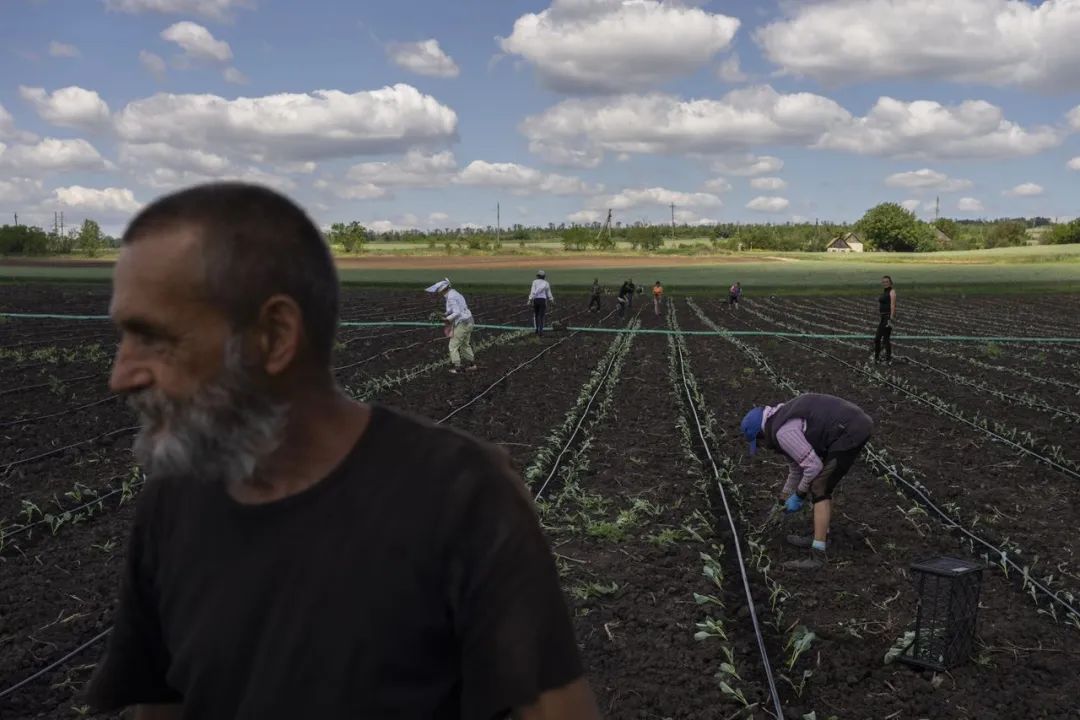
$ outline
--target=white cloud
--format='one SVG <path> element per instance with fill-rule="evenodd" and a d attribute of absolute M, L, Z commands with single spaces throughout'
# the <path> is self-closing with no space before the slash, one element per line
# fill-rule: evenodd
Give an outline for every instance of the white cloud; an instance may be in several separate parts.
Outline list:
<path fill-rule="evenodd" d="M 504 53 L 521 56 L 535 67 L 541 81 L 556 91 L 571 93 L 617 93 L 648 88 L 695 71 L 707 63 L 718 53 L 728 48 L 740 24 L 738 19 L 684 5 L 646 0 L 554 0 L 551 7 L 538 13 L 528 13 L 516 19 L 511 36 L 498 40 Z"/>
<path fill-rule="evenodd" d="M 163 142 L 138 144 L 120 143 L 118 157 L 121 166 L 132 172 L 141 184 L 160 190 L 168 190 L 199 183 L 226 180 L 238 180 L 265 185 L 284 191 L 296 189 L 296 183 L 287 177 L 266 171 L 255 166 L 236 165 L 223 155 L 196 148 L 179 148 Z M 315 169 L 314 163 L 286 163 L 281 168 L 282 172 L 309 172 Z"/>
<path fill-rule="evenodd" d="M 724 204 L 719 197 L 710 193 L 686 193 L 659 187 L 637 189 L 625 189 L 618 193 L 613 195 L 594 198 L 589 204 L 595 208 L 610 208 L 616 210 L 622 210 L 651 205 L 666 206 L 673 204 L 680 208 L 695 207 L 719 207 Z"/>
<path fill-rule="evenodd" d="M 916 198 L 914 199 L 908 199 L 901 202 L 900 205 L 907 210 L 911 212 L 914 212 L 918 210 L 920 206 L 922 201 Z"/>
<path fill-rule="evenodd" d="M 108 10 L 132 13 L 152 12 L 166 14 L 198 15 L 215 21 L 226 21 L 230 19 L 232 10 L 242 8 L 254 6 L 254 0 L 105 0 L 105 4 Z"/>
<path fill-rule="evenodd" d="M 0 200 L 9 204 L 34 202 L 42 199 L 44 192 L 42 182 L 35 179 L 19 177 L 0 178 Z M 3 144 L 0 142 L 0 155 L 2 155 Z"/>
<path fill-rule="evenodd" d="M 1076 130 L 1080 130 L 1080 105 L 1070 111 L 1067 115 L 1067 119 L 1071 127 Z"/>
<path fill-rule="evenodd" d="M 172 25 L 160 33 L 161 38 L 177 45 L 183 50 L 186 57 L 193 60 L 223 63 L 230 61 L 234 57 L 228 42 L 217 40 L 207 28 L 190 21 L 182 21 Z"/>
<path fill-rule="evenodd" d="M 572 223 L 581 224 L 590 224 L 603 221 L 604 217 L 600 210 L 581 210 L 567 215 L 567 220 Z"/>
<path fill-rule="evenodd" d="M 748 153 L 747 154 L 715 158 L 711 166 L 714 171 L 739 176 L 752 176 L 778 172 L 785 166 L 783 160 L 772 156 L 758 156 Z"/>
<path fill-rule="evenodd" d="M 724 82 L 733 83 L 738 83 L 746 81 L 748 77 L 741 69 L 739 56 L 735 53 L 731 53 L 717 68 L 717 77 Z"/>
<path fill-rule="evenodd" d="M 490 163 L 479 159 L 470 163 L 457 175 L 456 182 L 467 185 L 504 188 L 517 195 L 534 194 L 571 195 L 584 194 L 594 191 L 586 183 L 578 178 L 542 172 L 533 168 L 513 163 Z"/>
<path fill-rule="evenodd" d="M 355 183 L 351 184 L 335 183 L 319 179 L 314 184 L 315 188 L 330 192 L 338 198 L 352 200 L 366 200 L 383 198 L 388 195 L 388 191 L 384 188 L 375 185 L 371 183 Z"/>
<path fill-rule="evenodd" d="M 675 215 L 675 219 L 677 223 L 685 225 L 700 226 L 716 225 L 718 222 L 715 218 L 701 217 L 694 212 L 689 210 L 676 210 Z"/>
<path fill-rule="evenodd" d="M 167 66 L 165 60 L 156 54 L 145 50 L 140 50 L 139 55 L 139 61 L 143 68 L 149 72 L 159 81 L 164 78 L 167 70 Z"/>
<path fill-rule="evenodd" d="M 81 139 L 67 139 L 45 138 L 34 144 L 0 147 L 0 167 L 19 175 L 30 175 L 45 172 L 60 172 L 82 170 L 101 170 L 107 167 L 106 161 L 90 143 Z"/>
<path fill-rule="evenodd" d="M 527 117 L 519 128 L 529 140 L 530 150 L 551 162 L 595 166 L 606 153 L 667 154 L 725 154 L 763 144 L 782 144 L 898 158 L 1009 158 L 1036 154 L 1060 144 L 1064 136 L 1060 130 L 1048 127 L 1025 128 L 1004 118 L 1001 108 L 984 101 L 966 101 L 950 107 L 933 101 L 905 102 L 882 96 L 865 117 L 856 117 L 829 98 L 806 92 L 783 94 L 766 85 L 735 89 L 719 99 L 684 100 L 661 94 L 565 100 L 539 114 Z"/>
<path fill-rule="evenodd" d="M 53 192 L 56 200 L 61 206 L 104 215 L 118 215 L 132 214 L 138 211 L 141 206 L 130 189 L 111 187 L 101 189 L 89 188 L 77 185 L 56 188 Z"/>
<path fill-rule="evenodd" d="M 76 46 L 55 41 L 50 41 L 48 48 L 48 52 L 50 56 L 58 58 L 76 58 L 81 57 L 81 53 Z"/>
<path fill-rule="evenodd" d="M 35 142 L 38 138 L 33 133 L 17 130 L 13 116 L 0 103 L 0 139 L 5 139 L 28 143 Z"/>
<path fill-rule="evenodd" d="M 778 213 L 788 208 L 790 204 L 786 198 L 773 196 L 759 196 L 747 203 L 746 208 L 752 210 L 769 213 Z"/>
<path fill-rule="evenodd" d="M 1074 70 L 1080 61 L 1080 45 L 1074 40 L 1080 33 L 1080 4 L 1075 0 L 1048 0 L 1034 5 L 1014 0 L 828 0 L 814 3 L 788 3 L 789 16 L 762 28 L 755 35 L 766 56 L 788 74 L 810 76 L 827 83 L 850 82 L 887 78 L 910 77 L 994 85 L 1017 85 L 1041 88 L 1080 89 L 1080 78 Z"/>
<path fill-rule="evenodd" d="M 424 76 L 448 78 L 457 77 L 460 72 L 459 68 L 452 58 L 443 51 L 436 39 L 429 39 L 420 42 L 402 43 L 390 43 L 387 48 L 388 55 L 395 64 L 402 68 Z"/>
<path fill-rule="evenodd" d="M 240 157 L 250 161 L 279 163 L 401 151 L 406 148 L 446 143 L 456 138 L 457 117 L 454 111 L 411 86 L 400 84 L 376 90 L 347 93 L 336 90 L 322 90 L 306 94 L 282 94 L 230 100 L 210 94 L 192 95 L 159 94 L 130 103 L 115 115 L 115 129 L 122 140 L 133 143 L 165 142 L 182 149 L 199 149 L 233 158 Z"/>
<path fill-rule="evenodd" d="M 447 213 L 441 212 L 431 212 L 428 217 L 428 225 L 433 227 L 445 225 L 449 221 L 450 217 Z"/>
<path fill-rule="evenodd" d="M 249 82 L 248 78 L 239 70 L 234 67 L 228 67 L 223 72 L 223 79 L 227 82 L 234 84 L 243 85 Z"/>
<path fill-rule="evenodd" d="M 852 121 L 850 114 L 832 100 L 808 93 L 781 94 L 767 86 L 734 89 L 719 100 L 703 99 L 683 101 L 666 94 L 627 95 L 609 99 L 574 99 L 563 101 L 540 114 L 527 117 L 520 128 L 530 142 L 530 150 L 555 163 L 570 157 L 583 157 L 597 162 L 604 152 L 680 154 L 685 153 L 722 153 L 765 143 L 809 144 L 818 140 L 826 129 Z"/>
<path fill-rule="evenodd" d="M 1080 171 L 1080 157 L 1074 157 L 1067 163 L 1067 167 L 1071 170 Z"/>
<path fill-rule="evenodd" d="M 924 168 L 914 171 L 896 173 L 888 176 L 885 180 L 885 184 L 891 187 L 896 187 L 920 190 L 925 189 L 937 190 L 943 192 L 952 192 L 970 188 L 973 184 L 970 180 L 951 178 L 945 174 L 928 168 Z"/>
<path fill-rule="evenodd" d="M 367 162 L 354 165 L 347 171 L 346 177 L 349 181 L 364 184 L 371 184 L 383 187 L 440 187 L 449 183 L 457 171 L 457 162 L 452 152 L 447 151 L 431 154 L 426 154 L 418 150 L 410 150 L 400 160 Z"/>
<path fill-rule="evenodd" d="M 983 212 L 984 208 L 982 202 L 976 198 L 964 197 L 959 200 L 957 204 L 957 210 L 963 212 Z"/>
<path fill-rule="evenodd" d="M 711 193 L 716 194 L 730 192 L 733 188 L 732 184 L 724 178 L 718 177 L 705 182 L 704 189 Z"/>
<path fill-rule="evenodd" d="M 750 184 L 752 188 L 762 190 L 773 191 L 784 190 L 787 186 L 787 182 L 781 178 L 775 177 L 758 177 L 750 180 Z"/>
<path fill-rule="evenodd" d="M 84 127 L 88 128 L 101 127 L 108 124 L 110 119 L 110 111 L 107 104 L 97 92 L 74 86 L 59 89 L 50 94 L 42 88 L 19 86 L 20 97 L 30 104 L 42 119 L 54 125 L 66 127 Z"/>
<path fill-rule="evenodd" d="M 228 171 L 231 164 L 225 157 L 209 152 L 197 149 L 181 149 L 162 142 L 141 144 L 122 143 L 119 147 L 119 160 L 122 165 L 133 168 L 147 168 L 166 167 L 174 170 L 187 171 L 213 177 Z"/>
<path fill-rule="evenodd" d="M 1026 129 L 1005 119 L 1001 108 L 984 101 L 965 101 L 953 106 L 946 106 L 934 101 L 905 102 L 882 96 L 865 117 L 851 119 L 827 129 L 815 145 L 821 148 L 842 150 L 860 154 L 900 157 L 1004 158 L 1033 155 L 1058 145 L 1064 137 L 1059 131 L 1045 126 Z"/>
<path fill-rule="evenodd" d="M 1041 195 L 1044 191 L 1043 187 L 1034 183 L 1029 182 L 1020 184 L 1009 190 L 1003 192 L 1004 195 L 1012 197 L 1029 197 Z"/>

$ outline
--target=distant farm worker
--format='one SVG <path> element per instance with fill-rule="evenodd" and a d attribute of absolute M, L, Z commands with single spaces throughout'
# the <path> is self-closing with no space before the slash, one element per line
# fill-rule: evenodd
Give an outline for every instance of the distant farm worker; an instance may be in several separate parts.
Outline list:
<path fill-rule="evenodd" d="M 885 362 L 890 365 L 892 361 L 892 352 L 891 337 L 896 314 L 897 298 L 891 277 L 886 275 L 881 279 L 882 293 L 878 298 L 879 306 L 879 322 L 874 340 L 874 361 L 879 363 L 883 344 L 885 351 Z"/>
<path fill-rule="evenodd" d="M 633 308 L 633 302 L 634 294 L 637 289 L 631 278 L 627 281 L 628 285 L 628 290 L 627 294 L 628 304 L 628 308 Z"/>
<path fill-rule="evenodd" d="M 786 568 L 817 570 L 825 564 L 834 488 L 850 469 L 871 436 L 874 421 L 862 409 L 850 402 L 834 396 L 821 394 L 803 394 L 788 402 L 773 406 L 754 407 L 743 419 L 741 428 L 750 445 L 750 455 L 755 454 L 759 442 L 765 447 L 785 456 L 789 463 L 789 473 L 781 494 L 786 512 L 798 512 L 809 498 L 813 505 L 813 534 L 809 536 L 789 535 L 786 541 L 797 547 L 811 549 L 807 559 L 783 563 Z"/>
<path fill-rule="evenodd" d="M 246 183 L 200 185 L 156 200 L 138 214 L 125 231 L 115 270 L 110 315 L 121 333 L 110 380 L 111 391 L 127 395 L 142 421 L 133 452 L 149 479 L 138 497 L 109 645 L 87 689 L 89 706 L 105 715 L 133 705 L 136 720 L 296 720 L 302 718 L 522 718 L 528 720 L 595 720 L 599 715 L 586 682 L 554 561 L 525 488 L 503 451 L 463 433 L 382 406 L 357 403 L 338 387 L 330 365 L 339 313 L 339 285 L 331 255 L 320 231 L 299 206 L 271 190 Z"/>
<path fill-rule="evenodd" d="M 653 295 L 654 311 L 656 316 L 660 316 L 660 308 L 663 298 L 663 293 L 664 291 L 660 281 L 658 280 L 653 287 Z"/>
<path fill-rule="evenodd" d="M 617 300 L 619 309 L 619 317 L 623 317 L 626 310 L 631 304 L 631 300 L 633 291 L 633 282 L 629 279 L 624 282 L 620 288 Z"/>
<path fill-rule="evenodd" d="M 471 338 L 474 326 L 474 320 L 463 296 L 456 290 L 452 288 L 449 279 L 444 279 L 426 288 L 426 292 L 442 296 L 445 300 L 445 310 L 444 321 L 449 339 L 449 352 L 451 363 L 450 374 L 457 374 L 461 369 L 464 360 L 464 369 L 471 371 L 476 369 L 474 354 L 471 344 Z"/>
<path fill-rule="evenodd" d="M 599 312 L 601 308 L 601 300 L 602 288 L 597 277 L 594 280 L 590 292 L 590 299 L 589 308 L 590 312 Z"/>
<path fill-rule="evenodd" d="M 549 304 L 555 304 L 550 284 L 546 279 L 546 272 L 540 269 L 532 283 L 527 304 L 531 304 L 533 310 L 535 335 L 542 338 L 547 309 Z"/>
<path fill-rule="evenodd" d="M 729 296 L 728 305 L 730 310 L 736 310 L 740 301 L 742 293 L 741 282 L 735 282 L 729 289 Z"/>

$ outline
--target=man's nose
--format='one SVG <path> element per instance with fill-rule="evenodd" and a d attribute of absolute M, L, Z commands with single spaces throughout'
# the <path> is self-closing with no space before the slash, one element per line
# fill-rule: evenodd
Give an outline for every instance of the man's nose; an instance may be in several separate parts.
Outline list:
<path fill-rule="evenodd" d="M 109 380 L 109 387 L 111 392 L 119 394 L 129 394 L 147 387 L 152 384 L 152 373 L 149 367 L 140 358 L 131 341 L 123 338 L 118 345 Z"/>

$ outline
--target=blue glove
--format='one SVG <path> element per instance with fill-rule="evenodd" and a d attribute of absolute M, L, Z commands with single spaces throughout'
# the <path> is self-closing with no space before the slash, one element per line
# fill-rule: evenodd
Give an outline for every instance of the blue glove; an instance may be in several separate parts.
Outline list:
<path fill-rule="evenodd" d="M 790 496 L 785 503 L 785 511 L 789 513 L 799 512 L 804 504 L 803 500 L 797 493 Z"/>

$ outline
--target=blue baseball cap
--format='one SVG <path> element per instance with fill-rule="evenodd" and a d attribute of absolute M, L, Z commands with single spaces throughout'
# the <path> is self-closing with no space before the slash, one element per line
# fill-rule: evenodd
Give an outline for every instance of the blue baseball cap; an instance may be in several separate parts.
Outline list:
<path fill-rule="evenodd" d="M 757 436 L 762 430 L 764 411 L 764 407 L 755 407 L 748 412 L 744 417 L 741 424 L 741 428 L 744 435 L 749 443 L 749 455 L 755 455 L 757 451 Z"/>

